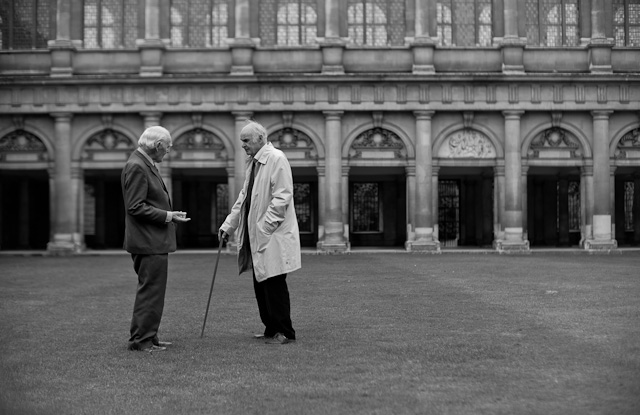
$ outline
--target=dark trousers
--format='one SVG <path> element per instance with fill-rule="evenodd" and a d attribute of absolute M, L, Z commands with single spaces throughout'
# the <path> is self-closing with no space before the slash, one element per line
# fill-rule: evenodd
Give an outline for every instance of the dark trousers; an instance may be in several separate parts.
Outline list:
<path fill-rule="evenodd" d="M 278 333 L 282 333 L 289 339 L 295 339 L 295 332 L 292 326 L 290 315 L 290 300 L 288 288 L 286 282 L 286 274 L 275 276 L 267 279 L 261 282 L 256 281 L 254 273 L 253 279 L 255 295 L 258 305 L 260 317 L 265 327 L 264 335 L 270 337 Z"/>
<path fill-rule="evenodd" d="M 129 349 L 137 350 L 146 348 L 158 343 L 157 334 L 163 312 L 168 270 L 168 254 L 148 255 L 132 254 L 134 269 L 138 276 L 138 282 L 130 330 Z"/>

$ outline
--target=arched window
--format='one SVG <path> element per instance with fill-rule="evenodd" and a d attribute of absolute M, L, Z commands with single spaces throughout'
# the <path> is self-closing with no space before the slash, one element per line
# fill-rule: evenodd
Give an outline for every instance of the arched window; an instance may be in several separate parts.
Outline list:
<path fill-rule="evenodd" d="M 85 0 L 84 7 L 84 48 L 91 48 L 113 49 L 118 48 L 132 48 L 136 46 L 136 40 L 138 36 L 138 13 L 137 2 L 133 2 L 124 0 Z"/>
<path fill-rule="evenodd" d="M 561 46 L 577 46 L 580 40 L 578 27 L 579 21 L 579 0 L 526 0 L 526 18 L 527 44 L 537 46 L 548 46 L 552 47 Z"/>
<path fill-rule="evenodd" d="M 492 42 L 492 5 L 491 0 L 443 0 L 437 2 L 437 13 L 436 17 L 437 23 L 438 44 L 441 46 L 491 46 Z"/>
<path fill-rule="evenodd" d="M 404 5 L 404 1 L 392 0 L 350 0 L 347 11 L 348 33 L 350 41 L 358 45 L 378 46 L 399 45 L 404 44 L 405 30 Z"/>
<path fill-rule="evenodd" d="M 613 0 L 613 23 L 616 46 L 631 46 L 635 47 L 640 46 L 640 0 Z"/>
<path fill-rule="evenodd" d="M 0 49 L 34 49 L 47 48 L 47 42 L 50 37 L 50 24 L 51 16 L 56 16 L 52 11 L 52 7 L 55 7 L 55 3 L 50 0 L 5 0 L 0 3 Z"/>
<path fill-rule="evenodd" d="M 172 0 L 170 12 L 170 33 L 172 46 L 201 48 L 206 47 L 224 46 L 228 38 L 229 0 Z"/>
<path fill-rule="evenodd" d="M 317 43 L 317 0 L 264 0 L 260 2 L 260 36 L 262 45 L 269 46 L 277 45 L 280 46 L 290 46 L 313 45 Z"/>

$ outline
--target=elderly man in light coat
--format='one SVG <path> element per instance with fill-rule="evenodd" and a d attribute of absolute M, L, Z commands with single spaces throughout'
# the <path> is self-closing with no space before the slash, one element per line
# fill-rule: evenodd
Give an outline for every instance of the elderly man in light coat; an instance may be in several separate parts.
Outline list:
<path fill-rule="evenodd" d="M 285 344 L 295 340 L 295 335 L 290 316 L 290 301 L 286 278 L 286 274 L 301 268 L 299 232 L 293 199 L 293 180 L 290 166 L 285 154 L 268 142 L 265 127 L 251 120 L 242 130 L 240 136 L 242 147 L 248 155 L 248 160 L 244 185 L 230 213 L 219 230 L 219 237 L 225 239 L 235 230 L 237 239 L 239 274 L 252 269 L 255 294 L 261 319 L 265 327 L 264 332 L 254 337 L 266 339 L 266 343 L 275 344 Z"/>

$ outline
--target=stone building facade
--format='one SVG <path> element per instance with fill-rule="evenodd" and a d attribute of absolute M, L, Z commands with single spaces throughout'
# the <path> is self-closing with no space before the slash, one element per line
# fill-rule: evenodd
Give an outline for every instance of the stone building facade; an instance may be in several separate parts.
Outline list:
<path fill-rule="evenodd" d="M 46 249 L 53 254 L 122 247 L 124 216 L 119 174 L 144 127 L 161 124 L 171 132 L 175 147 L 160 168 L 176 209 L 188 211 L 193 220 L 179 230 L 179 248 L 216 247 L 216 232 L 243 184 L 245 159 L 237 134 L 249 118 L 266 126 L 272 142 L 286 153 L 292 165 L 302 244 L 326 252 L 344 252 L 362 246 L 404 247 L 408 251 L 434 251 L 459 246 L 525 251 L 537 247 L 576 246 L 590 250 L 640 245 L 640 0 L 97 0 L 7 0 L 0 2 L 0 250 Z"/>

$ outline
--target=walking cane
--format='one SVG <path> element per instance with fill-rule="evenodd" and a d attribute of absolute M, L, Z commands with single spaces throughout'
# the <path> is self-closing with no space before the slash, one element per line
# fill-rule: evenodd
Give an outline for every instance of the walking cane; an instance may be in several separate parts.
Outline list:
<path fill-rule="evenodd" d="M 214 284 L 216 276 L 222 246 L 224 237 L 223 239 L 222 236 L 220 239 L 216 262 L 213 274 L 210 290 L 206 309 L 202 328 L 201 337 L 202 339 L 204 332 L 208 313 Z"/>

